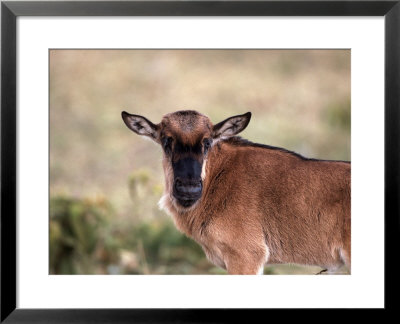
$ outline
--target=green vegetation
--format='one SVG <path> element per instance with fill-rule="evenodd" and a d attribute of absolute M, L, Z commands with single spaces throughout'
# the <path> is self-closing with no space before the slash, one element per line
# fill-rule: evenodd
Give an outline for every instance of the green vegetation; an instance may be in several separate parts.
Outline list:
<path fill-rule="evenodd" d="M 114 257 L 116 250 L 116 246 L 109 240 L 110 234 L 110 230 L 108 227 L 109 219 L 112 214 L 112 210 L 107 202 L 100 200 L 94 201 L 73 199 L 65 197 L 55 197 L 50 200 L 50 273 L 65 274 L 90 273 L 99 271 L 103 272 L 107 265 Z"/>
<path fill-rule="evenodd" d="M 329 125 L 334 128 L 341 128 L 346 132 L 350 130 L 351 122 L 351 115 L 350 104 L 349 100 L 344 102 L 331 103 L 325 111 L 325 115 L 324 117 Z"/>
<path fill-rule="evenodd" d="M 209 271 L 218 273 L 214 266 L 206 260 L 204 254 L 199 245 L 177 231 L 170 219 L 162 218 L 151 221 L 143 221 L 133 226 L 129 226 L 122 222 L 114 222 L 115 213 L 108 203 L 103 199 L 91 200 L 82 200 L 63 197 L 53 197 L 50 202 L 50 273 L 55 274 L 148 274 L 205 273 Z"/>
<path fill-rule="evenodd" d="M 120 114 L 122 110 L 144 115 L 157 124 L 165 113 L 182 109 L 194 109 L 209 116 L 213 122 L 219 122 L 229 116 L 250 111 L 254 114 L 242 136 L 252 141 L 285 148 L 313 158 L 350 160 L 350 50 L 50 50 L 50 274 L 214 274 L 226 273 L 210 264 L 197 244 L 176 230 L 171 218 L 158 208 L 157 203 L 162 196 L 164 183 L 160 147 L 132 133 L 123 123 Z M 318 272 L 313 268 L 283 265 L 266 267 L 265 274 L 304 274 Z"/>

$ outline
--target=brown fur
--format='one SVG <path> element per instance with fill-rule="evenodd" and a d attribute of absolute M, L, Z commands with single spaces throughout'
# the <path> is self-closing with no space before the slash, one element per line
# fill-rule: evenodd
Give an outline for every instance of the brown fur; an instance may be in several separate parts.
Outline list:
<path fill-rule="evenodd" d="M 203 163 L 204 172 L 202 197 L 192 206 L 186 209 L 177 204 L 172 194 L 173 173 L 170 160 L 164 155 L 163 164 L 166 185 L 161 204 L 172 216 L 178 229 L 198 242 L 212 262 L 234 274 L 258 274 L 265 263 L 293 263 L 307 265 L 317 265 L 333 271 L 344 264 L 350 269 L 351 250 L 350 215 L 351 167 L 349 162 L 315 160 L 307 159 L 286 150 L 250 143 L 237 137 L 222 138 L 215 139 L 213 146 L 205 157 L 199 154 L 196 158 Z M 165 135 L 180 139 L 184 143 L 191 145 L 205 138 L 213 136 L 213 125 L 206 116 L 193 112 L 184 111 L 166 115 L 158 126 L 158 136 Z"/>
<path fill-rule="evenodd" d="M 182 142 L 188 145 L 192 145 L 199 141 L 206 135 L 210 135 L 211 131 L 211 125 L 209 119 L 205 116 L 197 112 L 193 111 L 179 111 L 181 112 L 172 113 L 165 115 L 161 123 L 161 132 L 166 136 L 170 136 L 174 138 L 178 138 Z"/>

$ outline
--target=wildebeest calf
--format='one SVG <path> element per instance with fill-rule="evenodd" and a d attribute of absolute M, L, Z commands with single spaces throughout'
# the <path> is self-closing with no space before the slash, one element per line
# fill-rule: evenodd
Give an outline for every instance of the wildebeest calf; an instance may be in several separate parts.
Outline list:
<path fill-rule="evenodd" d="M 265 264 L 293 263 L 307 265 L 317 265 L 332 271 L 345 264 L 350 270 L 351 248 L 350 217 L 351 167 L 349 162 L 309 159 L 284 149 L 253 143 L 236 136 L 249 124 L 251 113 L 231 117 L 215 125 L 205 116 L 195 111 L 185 110 L 165 115 L 159 124 L 154 124 L 144 117 L 122 112 L 122 117 L 126 125 L 137 134 L 148 136 L 163 147 L 163 167 L 165 175 L 165 191 L 159 205 L 172 215 L 178 229 L 198 242 L 212 262 L 232 274 L 253 274 L 262 273 Z"/>

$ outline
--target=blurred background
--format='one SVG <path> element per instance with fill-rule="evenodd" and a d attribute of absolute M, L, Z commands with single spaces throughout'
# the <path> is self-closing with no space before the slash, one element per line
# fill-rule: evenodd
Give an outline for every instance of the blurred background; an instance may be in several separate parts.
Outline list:
<path fill-rule="evenodd" d="M 50 274 L 226 274 L 209 262 L 198 245 L 175 229 L 172 219 L 159 209 L 157 203 L 163 192 L 164 181 L 161 164 L 162 150 L 157 145 L 135 134 L 126 127 L 121 118 L 121 110 L 145 116 L 157 124 L 164 114 L 183 109 L 193 109 L 209 116 L 216 123 L 230 116 L 252 111 L 252 120 L 241 136 L 255 142 L 282 147 L 312 158 L 350 160 L 350 50 L 50 50 Z M 265 266 L 265 274 L 315 274 L 321 268 L 290 265 Z"/>

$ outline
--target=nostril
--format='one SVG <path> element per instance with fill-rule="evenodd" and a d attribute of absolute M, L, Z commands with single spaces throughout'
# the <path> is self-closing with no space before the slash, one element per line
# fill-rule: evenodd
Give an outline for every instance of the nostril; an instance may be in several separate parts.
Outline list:
<path fill-rule="evenodd" d="M 180 180 L 176 180 L 175 184 L 175 188 L 179 191 L 183 191 L 181 189 L 184 187 L 181 181 Z"/>

